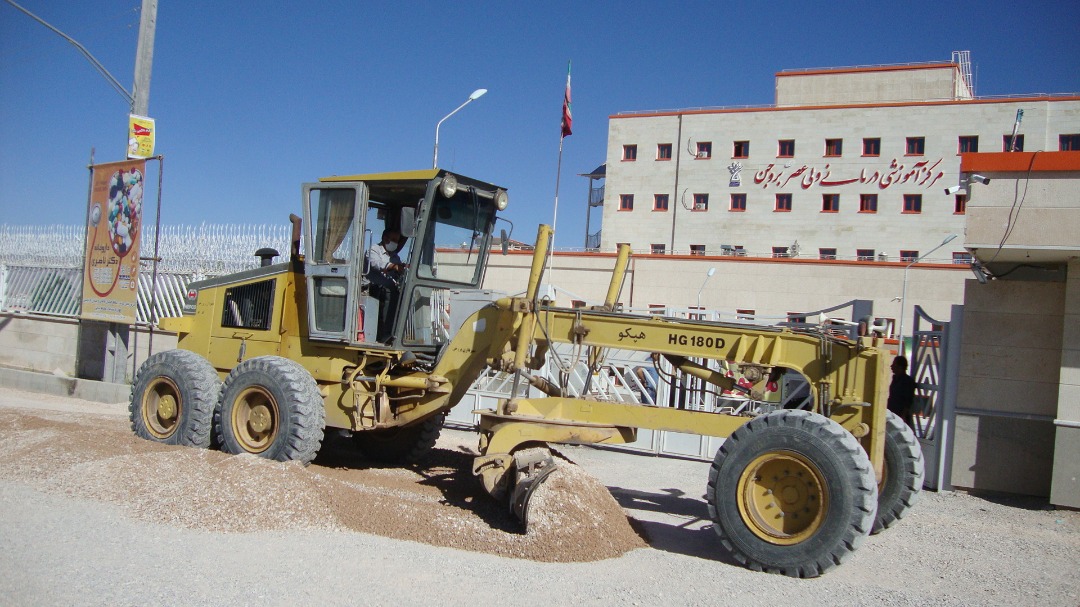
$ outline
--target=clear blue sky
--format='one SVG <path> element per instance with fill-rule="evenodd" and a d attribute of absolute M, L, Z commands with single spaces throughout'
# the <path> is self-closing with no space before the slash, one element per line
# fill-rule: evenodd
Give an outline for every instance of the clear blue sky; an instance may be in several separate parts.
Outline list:
<path fill-rule="evenodd" d="M 559 140 L 559 120 L 567 61 L 573 59 L 574 134 L 564 143 L 557 246 L 582 247 L 587 180 L 579 176 L 604 162 L 609 115 L 623 111 L 773 103 L 775 73 L 783 69 L 949 60 L 952 50 L 971 50 L 978 95 L 1080 92 L 1080 2 L 773 2 L 769 3 L 675 2 L 364 2 L 222 2 L 218 0 L 160 0 L 149 113 L 157 120 L 158 152 L 165 156 L 162 222 L 166 223 L 284 223 L 299 207 L 300 183 L 328 175 L 430 167 L 435 124 L 479 87 L 490 92 L 444 123 L 440 132 L 440 166 L 508 187 L 516 238 L 531 241 L 538 223 L 551 221 Z M 84 220 L 90 150 L 95 147 L 97 162 L 121 160 L 125 152 L 128 105 L 70 44 L 6 3 L 0 1 L 0 224 L 78 224 Z M 20 0 L 20 4 L 82 43 L 130 91 L 133 75 L 140 0 Z"/>

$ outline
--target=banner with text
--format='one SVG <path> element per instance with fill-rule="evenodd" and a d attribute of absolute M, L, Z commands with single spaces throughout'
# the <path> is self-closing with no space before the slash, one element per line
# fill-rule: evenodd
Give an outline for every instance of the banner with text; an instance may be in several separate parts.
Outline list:
<path fill-rule="evenodd" d="M 139 245 L 141 232 L 145 167 L 145 159 L 95 165 L 91 174 L 92 186 L 88 212 L 82 308 L 81 316 L 86 319 L 133 324 L 136 318 L 137 275 L 139 264 Z"/>

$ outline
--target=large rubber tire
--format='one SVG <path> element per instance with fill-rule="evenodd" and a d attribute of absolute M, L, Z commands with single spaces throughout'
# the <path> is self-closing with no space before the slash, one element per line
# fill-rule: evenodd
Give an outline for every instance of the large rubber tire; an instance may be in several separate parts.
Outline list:
<path fill-rule="evenodd" d="M 420 461 L 431 451 L 440 435 L 446 417 L 446 413 L 440 413 L 412 426 L 358 432 L 353 435 L 354 446 L 368 459 L 383 463 L 415 463 Z"/>
<path fill-rule="evenodd" d="M 160 443 L 205 448 L 210 446 L 213 414 L 218 401 L 220 385 L 217 373 L 207 360 L 191 351 L 176 349 L 153 354 L 143 363 L 133 379 L 129 415 L 132 431 L 139 437 Z"/>
<path fill-rule="evenodd" d="M 875 534 L 891 526 L 905 515 L 908 510 L 917 502 L 924 482 L 924 461 L 920 443 L 909 426 L 905 423 L 901 417 L 892 412 L 887 412 L 886 425 L 886 435 L 883 479 L 879 487 L 879 495 L 877 512 L 871 533 Z"/>
<path fill-rule="evenodd" d="M 867 538 L 873 522 L 877 500 L 877 488 L 871 463 L 856 439 L 833 420 L 805 410 L 781 410 L 754 419 L 732 433 L 717 452 L 710 472 L 707 495 L 709 513 L 722 544 L 738 562 L 752 569 L 796 577 L 815 577 L 842 563 Z"/>
<path fill-rule="evenodd" d="M 214 431 L 223 451 L 234 454 L 248 453 L 276 461 L 298 461 L 306 465 L 314 459 L 321 445 L 325 426 L 325 414 L 324 403 L 315 381 L 306 369 L 292 360 L 274 356 L 264 356 L 242 362 L 228 375 L 222 388 L 220 405 L 214 415 Z"/>

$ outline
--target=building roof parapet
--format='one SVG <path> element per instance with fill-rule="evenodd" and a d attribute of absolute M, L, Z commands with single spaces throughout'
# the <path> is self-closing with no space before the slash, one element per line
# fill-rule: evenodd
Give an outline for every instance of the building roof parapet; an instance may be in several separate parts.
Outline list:
<path fill-rule="evenodd" d="M 1042 93 L 991 95 L 961 99 L 949 98 L 927 99 L 916 99 L 900 101 L 854 103 L 850 102 L 825 102 L 803 105 L 781 105 L 771 104 L 716 106 L 706 106 L 675 109 L 641 110 L 620 111 L 608 118 L 623 118 L 661 116 L 687 114 L 808 109 L 855 107 L 890 107 L 910 105 L 931 105 L 987 103 L 1002 103 L 1026 101 L 1080 101 L 1080 92 L 1070 92 L 1068 93 Z"/>

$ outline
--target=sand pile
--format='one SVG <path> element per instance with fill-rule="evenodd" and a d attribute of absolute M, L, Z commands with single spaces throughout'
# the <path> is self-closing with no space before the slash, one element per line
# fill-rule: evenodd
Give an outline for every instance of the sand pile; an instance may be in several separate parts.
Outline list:
<path fill-rule="evenodd" d="M 347 444 L 332 443 L 310 467 L 212 451 L 161 445 L 133 437 L 125 419 L 91 414 L 9 409 L 0 411 L 0 478 L 21 482 L 43 491 L 120 504 L 132 517 L 150 522 L 220 532 L 242 532 L 310 529 L 350 530 L 436 545 L 540 561 L 562 562 L 599 560 L 614 557 L 646 544 L 633 532 L 624 513 L 602 484 L 565 460 L 533 496 L 529 533 L 523 533 L 504 505 L 488 497 L 470 471 L 473 448 L 445 438 L 423 465 L 406 468 L 369 464 Z"/>

